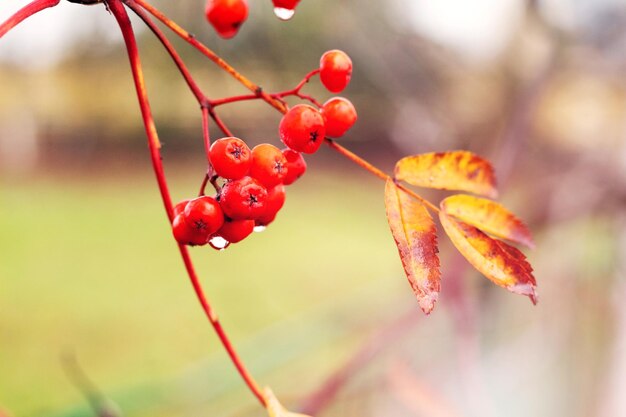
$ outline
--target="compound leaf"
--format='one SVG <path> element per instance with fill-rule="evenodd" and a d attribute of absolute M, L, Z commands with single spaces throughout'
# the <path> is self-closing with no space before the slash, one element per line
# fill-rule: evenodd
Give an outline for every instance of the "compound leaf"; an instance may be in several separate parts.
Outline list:
<path fill-rule="evenodd" d="M 394 176 L 397 179 L 419 187 L 450 190 L 460 190 L 493 198 L 497 196 L 496 182 L 493 168 L 488 161 L 468 151 L 449 151 L 451 152 L 428 153 L 405 157 L 398 161 L 395 167 Z"/>
<path fill-rule="evenodd" d="M 427 315 L 433 310 L 440 290 L 440 276 L 436 228 L 432 218 L 424 205 L 399 188 L 390 178 L 386 183 L 385 190 L 385 203 L 388 222 L 394 239 L 408 280 L 418 300 L 421 308 Z"/>
<path fill-rule="evenodd" d="M 303 414 L 295 413 L 289 411 L 281 404 L 272 391 L 268 386 L 264 390 L 264 395 L 268 411 L 269 417 L 311 417 Z"/>
<path fill-rule="evenodd" d="M 472 266 L 496 284 L 505 288 L 514 293 L 528 296 L 535 305 L 537 301 L 536 294 L 536 281 L 532 273 L 532 267 L 526 260 L 525 256 L 517 249 L 501 241 L 491 238 L 477 228 L 460 221 L 455 220 L 443 211 L 440 211 L 439 215 L 442 226 L 454 245 Z"/>
<path fill-rule="evenodd" d="M 446 213 L 493 236 L 528 246 L 532 248 L 534 245 L 531 233 L 521 220 L 511 213 L 505 207 L 498 203 L 487 199 L 466 195 L 454 195 L 444 199 L 440 204 L 441 209 Z"/>

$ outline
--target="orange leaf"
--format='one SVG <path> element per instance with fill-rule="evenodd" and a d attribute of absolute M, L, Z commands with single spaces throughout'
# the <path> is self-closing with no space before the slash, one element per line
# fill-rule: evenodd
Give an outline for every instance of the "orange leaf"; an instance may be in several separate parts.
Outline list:
<path fill-rule="evenodd" d="M 468 151 L 450 151 L 452 152 L 428 153 L 406 157 L 397 162 L 394 173 L 395 178 L 416 186 L 428 188 L 451 190 L 459 190 L 495 198 L 497 194 L 495 176 L 493 168 L 488 161 Z"/>
<path fill-rule="evenodd" d="M 268 413 L 269 417 L 310 417 L 303 414 L 295 413 L 291 412 L 284 408 L 272 391 L 268 386 L 264 390 L 264 396 L 266 401 Z"/>
<path fill-rule="evenodd" d="M 526 260 L 525 256 L 517 249 L 501 241 L 493 239 L 473 226 L 455 220 L 442 211 L 439 214 L 441 223 L 454 245 L 473 267 L 495 283 L 515 293 L 528 296 L 535 305 L 537 301 L 536 294 L 536 281 L 532 273 L 532 267 Z"/>
<path fill-rule="evenodd" d="M 390 178 L 386 183 L 385 192 L 385 201 L 387 216 L 390 228 L 398 249 L 406 275 L 422 309 L 427 315 L 432 311 L 437 300 L 440 289 L 440 278 L 436 228 L 432 218 L 424 205 L 401 190 Z"/>
<path fill-rule="evenodd" d="M 502 205 L 493 201 L 477 197 L 466 195 L 454 195 L 444 199 L 440 204 L 441 209 L 448 214 L 491 235 L 525 245 L 531 248 L 535 246 L 530 232 L 523 222 L 511 213 Z"/>

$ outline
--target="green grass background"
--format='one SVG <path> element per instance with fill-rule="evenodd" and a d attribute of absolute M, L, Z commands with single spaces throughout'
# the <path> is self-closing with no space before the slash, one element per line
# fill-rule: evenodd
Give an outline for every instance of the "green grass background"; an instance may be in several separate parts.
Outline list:
<path fill-rule="evenodd" d="M 148 172 L 118 172 L 113 175 L 53 175 L 2 181 L 0 197 L 0 404 L 19 416 L 45 416 L 93 415 L 62 369 L 60 356 L 73 351 L 91 378 L 124 409 L 127 415 L 165 415 L 173 411 L 202 409 L 203 415 L 211 410 L 240 409 L 255 405 L 243 389 L 195 299 L 170 233 L 154 181 Z M 333 365 L 344 359 L 364 334 L 398 309 L 398 298 L 412 302 L 385 219 L 381 182 L 366 176 L 346 177 L 340 172 L 310 173 L 288 190 L 287 203 L 274 225 L 221 253 L 205 247 L 192 249 L 204 286 L 223 323 L 255 373 L 297 395 L 314 386 Z M 196 191 L 198 176 L 179 168 L 171 170 L 174 198 L 182 198 Z"/>

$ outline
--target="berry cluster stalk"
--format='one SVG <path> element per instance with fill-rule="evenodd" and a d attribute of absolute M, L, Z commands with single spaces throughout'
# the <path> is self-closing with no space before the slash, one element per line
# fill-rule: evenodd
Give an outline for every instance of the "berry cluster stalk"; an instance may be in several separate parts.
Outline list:
<path fill-rule="evenodd" d="M 160 144 L 151 111 L 146 89 L 136 41 L 130 20 L 120 0 L 107 0 L 107 4 L 117 21 L 123 35 L 129 58 L 145 128 L 148 139 L 153 168 L 158 182 L 161 195 L 170 223 L 173 219 L 173 207 L 163 169 L 160 153 Z M 266 407 L 266 400 L 259 386 L 250 374 L 232 345 L 222 326 L 216 314 L 209 303 L 202 288 L 186 246 L 179 244 L 179 249 L 196 294 L 209 320 L 223 345 L 244 381 L 262 405 Z"/>

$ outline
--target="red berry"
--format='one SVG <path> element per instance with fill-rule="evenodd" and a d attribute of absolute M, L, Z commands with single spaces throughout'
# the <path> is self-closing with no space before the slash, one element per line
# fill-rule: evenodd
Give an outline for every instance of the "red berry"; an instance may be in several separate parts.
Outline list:
<path fill-rule="evenodd" d="M 234 220 L 226 219 L 222 226 L 216 234 L 220 236 L 227 241 L 231 243 L 236 243 L 241 241 L 252 233 L 255 225 L 255 220 Z"/>
<path fill-rule="evenodd" d="M 252 163 L 250 169 L 250 176 L 258 180 L 261 184 L 267 188 L 272 187 L 281 183 L 287 174 L 287 161 L 285 157 L 279 149 L 273 145 L 269 144 L 260 144 L 253 148 L 252 153 Z"/>
<path fill-rule="evenodd" d="M 319 111 L 310 105 L 298 104 L 290 109 L 282 118 L 279 127 L 279 134 L 282 141 L 290 148 L 296 151 L 311 154 L 318 150 L 325 137 L 325 129 L 323 117 Z"/>
<path fill-rule="evenodd" d="M 251 162 L 251 151 L 245 142 L 238 138 L 232 137 L 220 138 L 212 144 L 209 151 L 209 159 L 217 175 L 227 179 L 237 179 L 241 178 L 247 174 L 249 170 Z"/>
<path fill-rule="evenodd" d="M 300 0 L 272 0 L 274 7 L 278 8 L 282 8 L 286 9 L 291 10 L 295 9 Z"/>
<path fill-rule="evenodd" d="M 323 106 L 321 112 L 324 118 L 327 136 L 337 138 L 343 136 L 347 130 L 353 126 L 357 119 L 357 113 L 352 103 L 347 99 L 340 97 L 336 97 L 328 100 Z"/>
<path fill-rule="evenodd" d="M 224 215 L 218 202 L 213 197 L 207 196 L 203 196 L 192 200 L 188 203 L 183 213 L 184 219 L 188 226 L 200 232 L 206 232 L 207 237 L 218 230 L 222 225 L 224 221 Z"/>
<path fill-rule="evenodd" d="M 187 199 L 185 200 L 183 200 L 175 205 L 173 208 L 173 213 L 174 217 L 175 217 L 182 213 L 189 202 L 191 200 Z"/>
<path fill-rule="evenodd" d="M 283 185 L 278 185 L 268 191 L 264 214 L 256 220 L 256 225 L 267 225 L 272 222 L 275 218 L 279 210 L 283 207 L 285 200 L 286 195 L 285 193 L 285 189 Z"/>
<path fill-rule="evenodd" d="M 209 21 L 219 35 L 224 38 L 231 38 L 236 35 L 241 26 L 247 18 L 248 14 L 248 7 L 247 0 L 208 0 L 206 6 L 205 12 L 207 20 Z"/>
<path fill-rule="evenodd" d="M 267 197 L 267 190 L 254 178 L 247 176 L 240 179 L 231 181 L 225 184 L 220 193 L 220 204 L 225 214 L 232 219 L 236 220 L 249 219 L 255 219 L 264 214 L 265 205 Z"/>
<path fill-rule="evenodd" d="M 307 166 L 302 154 L 291 149 L 287 148 L 281 150 L 287 161 L 287 174 L 283 180 L 283 185 L 289 185 L 295 182 L 298 178 L 302 176 L 306 170 Z"/>
<path fill-rule="evenodd" d="M 350 81 L 352 73 L 352 62 L 348 55 L 344 52 L 339 50 L 332 50 L 324 53 L 320 60 L 320 77 L 323 84 L 330 92 L 337 93 L 343 91 Z"/>
<path fill-rule="evenodd" d="M 209 237 L 209 234 L 190 227 L 186 222 L 183 213 L 176 215 L 172 224 L 172 228 L 174 236 L 178 243 L 190 245 L 202 245 L 206 244 Z"/>

